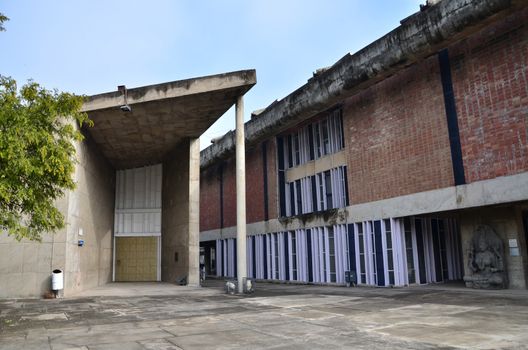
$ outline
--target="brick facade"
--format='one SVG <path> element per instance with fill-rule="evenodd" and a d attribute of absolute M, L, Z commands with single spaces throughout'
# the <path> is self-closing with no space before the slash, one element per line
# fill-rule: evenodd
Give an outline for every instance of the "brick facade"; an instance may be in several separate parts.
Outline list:
<path fill-rule="evenodd" d="M 452 62 L 452 72 L 459 124 L 465 173 L 467 183 L 528 171 L 528 25 L 528 11 L 524 10 L 516 15 L 493 25 L 452 47 L 449 48 Z"/>
<path fill-rule="evenodd" d="M 220 201 L 220 195 L 221 181 L 223 188 L 223 227 L 236 226 L 236 188 L 235 159 L 231 158 L 220 164 L 201 170 L 200 199 L 200 230 L 203 231 L 221 228 L 222 224 Z M 265 220 L 264 191 L 264 181 L 263 142 L 254 147 L 247 149 L 246 154 L 246 220 L 248 224 Z M 265 143 L 267 155 L 268 207 L 268 217 L 274 218 L 278 216 L 277 202 L 278 198 L 277 191 L 275 142 L 272 140 Z"/>
<path fill-rule="evenodd" d="M 445 187 L 453 185 L 453 175 L 443 96 L 437 56 L 433 56 L 400 72 L 347 100 L 343 108 L 345 140 L 345 148 L 347 155 L 349 197 L 351 205 Z"/>
<path fill-rule="evenodd" d="M 246 150 L 246 218 L 247 224 L 264 220 L 264 193 L 263 170 L 262 147 L 260 143 L 256 146 Z"/>
<path fill-rule="evenodd" d="M 265 111 L 247 126 L 255 141 L 246 145 L 247 217 L 248 226 L 247 273 L 250 278 L 291 282 L 345 284 L 344 271 L 355 271 L 358 285 L 401 286 L 464 280 L 467 287 L 486 286 L 487 267 L 481 271 L 475 267 L 482 248 L 479 231 L 498 238 L 488 247 L 497 261 L 495 288 L 525 288 L 528 278 L 526 237 L 528 218 L 528 8 L 523 10 L 509 12 L 468 28 L 437 46 L 432 36 L 430 50 L 411 53 L 399 62 L 385 65 L 377 61 L 376 50 L 393 45 L 386 37 L 315 75 L 308 83 Z M 215 276 L 233 278 L 235 274 L 236 209 L 234 159 L 233 155 L 224 164 L 224 230 L 202 235 L 220 263 L 215 265 Z M 384 74 L 364 82 L 355 76 L 362 72 L 367 76 L 377 69 Z M 418 13 L 405 21 L 432 20 L 427 14 Z M 409 49 L 409 43 L 400 40 L 393 50 Z M 442 13 L 435 20 L 436 25 L 449 22 Z M 219 228 L 210 217 L 203 227 Z M 209 164 L 216 159 L 206 152 L 204 159 Z M 443 4 L 453 4 L 447 1 L 424 10 L 433 11 Z M 278 173 L 278 162 L 286 164 L 284 172 Z M 208 190 L 212 181 L 207 178 L 202 190 Z M 470 11 L 466 2 L 459 2 L 462 9 Z M 212 208 L 202 203 L 205 212 L 210 213 Z M 279 145 L 285 151 L 278 156 Z M 260 142 L 264 134 L 269 140 Z"/>
<path fill-rule="evenodd" d="M 268 185 L 268 208 L 269 212 L 268 214 L 269 218 L 277 218 L 279 215 L 279 206 L 278 187 L 277 166 L 276 139 L 274 138 L 267 141 L 267 165 L 268 173 L 267 177 Z"/>
<path fill-rule="evenodd" d="M 228 227 L 236 225 L 236 176 L 235 157 L 228 159 L 224 164 L 223 181 L 223 227 Z"/>
<path fill-rule="evenodd" d="M 349 197 L 351 205 L 364 203 L 431 190 L 454 186 L 453 167 L 438 54 L 434 54 L 407 67 L 338 104 L 342 106 Z M 528 9 L 487 27 L 448 47 L 465 176 L 467 183 L 528 171 L 528 25 Z M 246 166 L 247 192 L 247 223 L 265 221 L 263 161 L 263 143 L 247 148 Z M 202 190 L 201 197 L 201 230 L 220 228 L 218 175 L 208 170 L 202 172 Z M 268 219 L 279 217 L 276 136 L 266 140 Z M 223 227 L 236 226 L 235 165 L 234 156 L 223 163 L 224 214 Z M 287 133 L 323 117 L 326 113 L 320 113 L 283 132 Z"/>
<path fill-rule="evenodd" d="M 220 211 L 220 174 L 221 166 L 216 165 L 201 171 L 200 178 L 200 231 L 215 229 L 220 227 L 221 220 Z"/>

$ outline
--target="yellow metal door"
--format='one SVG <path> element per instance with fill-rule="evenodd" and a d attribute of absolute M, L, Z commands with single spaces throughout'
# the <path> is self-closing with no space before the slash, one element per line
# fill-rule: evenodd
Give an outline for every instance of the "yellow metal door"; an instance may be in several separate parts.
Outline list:
<path fill-rule="evenodd" d="M 157 281 L 158 249 L 158 237 L 116 237 L 115 277 L 116 281 Z"/>

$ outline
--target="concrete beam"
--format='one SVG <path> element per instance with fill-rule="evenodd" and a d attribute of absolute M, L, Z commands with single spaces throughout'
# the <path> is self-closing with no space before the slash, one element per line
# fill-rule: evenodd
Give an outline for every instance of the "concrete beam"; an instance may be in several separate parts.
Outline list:
<path fill-rule="evenodd" d="M 314 77 L 307 83 L 283 99 L 272 104 L 256 117 L 245 124 L 246 143 L 250 144 L 269 137 L 329 108 L 339 102 L 374 84 L 406 66 L 435 53 L 440 49 L 468 34 L 481 28 L 492 18 L 510 13 L 519 7 L 526 6 L 526 1 L 516 0 L 445 0 L 405 19 L 399 27 L 354 54 L 347 54 L 332 66 Z M 229 156 L 235 148 L 235 142 L 232 132 L 201 152 L 201 167 L 207 167 L 217 160 Z"/>
<path fill-rule="evenodd" d="M 253 235 L 271 232 L 287 231 L 338 224 L 343 224 L 383 218 L 390 218 L 430 214 L 505 204 L 525 201 L 528 196 L 528 172 L 520 174 L 505 176 L 464 185 L 450 187 L 406 195 L 372 202 L 357 204 L 324 213 L 309 214 L 247 224 L 247 235 Z M 200 240 L 205 241 L 223 238 L 234 238 L 236 234 L 235 226 L 200 232 Z"/>
<path fill-rule="evenodd" d="M 129 89 L 127 91 L 127 103 L 130 105 L 141 103 L 157 101 L 198 94 L 207 93 L 217 90 L 227 90 L 243 86 L 247 86 L 248 91 L 256 82 L 256 70 L 242 70 L 233 72 L 194 78 L 147 86 Z M 82 109 L 85 112 L 118 107 L 124 104 L 124 97 L 122 92 L 118 91 L 99 94 L 87 97 Z"/>

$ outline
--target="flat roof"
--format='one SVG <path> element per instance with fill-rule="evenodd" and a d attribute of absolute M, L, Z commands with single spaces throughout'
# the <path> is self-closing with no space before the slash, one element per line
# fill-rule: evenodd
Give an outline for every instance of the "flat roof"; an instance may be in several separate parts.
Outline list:
<path fill-rule="evenodd" d="M 125 92 L 117 91 L 89 96 L 83 105 L 83 109 L 94 123 L 93 128 L 87 128 L 87 131 L 105 156 L 116 169 L 126 169 L 160 163 L 181 141 L 187 138 L 197 138 L 202 134 L 235 103 L 238 97 L 245 94 L 256 82 L 256 70 L 244 70 L 188 79 L 129 89 L 125 100 Z M 120 108 L 126 104 L 130 107 L 130 111 L 124 111 Z"/>

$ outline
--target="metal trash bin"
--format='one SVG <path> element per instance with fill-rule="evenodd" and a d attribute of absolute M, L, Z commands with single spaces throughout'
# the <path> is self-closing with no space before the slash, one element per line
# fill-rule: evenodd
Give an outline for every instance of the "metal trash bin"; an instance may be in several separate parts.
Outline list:
<path fill-rule="evenodd" d="M 64 276 L 63 271 L 59 269 L 56 269 L 52 271 L 51 280 L 51 288 L 56 297 L 60 296 L 59 295 L 59 293 L 64 287 Z"/>
<path fill-rule="evenodd" d="M 356 272 L 354 271 L 345 271 L 345 281 L 347 285 L 347 287 L 354 286 L 357 284 L 357 279 Z"/>

